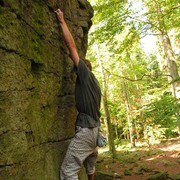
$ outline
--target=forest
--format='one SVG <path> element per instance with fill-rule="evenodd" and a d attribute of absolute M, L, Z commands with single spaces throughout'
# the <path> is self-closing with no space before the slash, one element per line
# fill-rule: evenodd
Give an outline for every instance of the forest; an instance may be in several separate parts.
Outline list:
<path fill-rule="evenodd" d="M 98 149 L 99 153 L 96 164 L 95 180 L 110 180 L 114 179 L 131 180 L 158 180 L 180 179 L 180 54 L 180 0 L 0 0 L 0 129 L 0 180 L 59 180 L 60 168 L 69 144 L 74 136 L 77 113 L 74 90 L 76 77 L 73 64 L 59 24 L 55 10 L 60 7 L 74 39 L 79 55 L 82 59 L 87 58 L 92 62 L 93 71 L 99 82 L 102 94 L 101 107 L 101 131 L 107 139 L 107 145 Z M 78 173 L 80 180 L 87 180 L 85 168 Z"/>
<path fill-rule="evenodd" d="M 131 149 L 136 148 L 142 143 L 149 149 L 155 145 L 163 141 L 167 141 L 172 138 L 178 138 L 180 131 L 180 79 L 179 75 L 180 69 L 180 5 L 178 0 L 89 0 L 94 10 L 93 24 L 90 30 L 89 37 L 89 43 L 87 55 L 87 59 L 91 60 L 93 64 L 93 70 L 95 74 L 100 82 L 102 93 L 101 122 L 102 128 L 108 140 L 107 151 L 101 158 L 102 159 L 108 156 L 115 159 L 118 157 L 119 149 L 125 148 Z"/>

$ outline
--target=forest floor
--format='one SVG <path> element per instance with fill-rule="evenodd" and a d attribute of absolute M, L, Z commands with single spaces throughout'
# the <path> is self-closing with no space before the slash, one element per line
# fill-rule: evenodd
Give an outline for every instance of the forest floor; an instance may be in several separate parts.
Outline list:
<path fill-rule="evenodd" d="M 130 149 L 126 147 L 120 147 L 116 149 L 117 153 L 116 158 L 113 159 L 110 155 L 107 148 L 99 148 L 99 156 L 96 165 L 96 169 L 95 180 L 110 180 L 114 179 L 131 180 L 157 180 L 155 179 L 163 180 L 167 180 L 171 179 L 176 180 L 180 179 L 180 137 L 176 137 L 178 138 L 173 138 L 168 140 L 164 140 L 149 147 L 145 144 L 138 144 L 136 148 Z"/>

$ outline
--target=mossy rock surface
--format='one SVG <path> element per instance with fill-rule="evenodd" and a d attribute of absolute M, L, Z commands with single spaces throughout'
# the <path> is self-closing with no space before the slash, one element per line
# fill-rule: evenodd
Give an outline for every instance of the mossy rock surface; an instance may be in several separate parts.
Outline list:
<path fill-rule="evenodd" d="M 74 95 L 75 75 L 72 62 L 69 57 L 69 53 L 63 39 L 54 10 L 61 6 L 69 27 L 73 34 L 81 58 L 85 58 L 87 47 L 87 39 L 88 31 L 92 23 L 93 10 L 88 1 L 84 0 L 66 1 L 54 0 L 40 1 L 25 0 L 27 1 L 17 0 L 1 0 L 0 5 L 0 104 L 0 179 L 10 180 L 11 179 L 36 179 L 40 180 L 59 179 L 59 171 L 61 164 L 69 143 L 74 134 L 74 128 L 77 112 L 75 106 Z M 85 174 L 82 170 L 81 177 Z"/>
<path fill-rule="evenodd" d="M 159 172 L 159 173 L 149 176 L 147 180 L 167 180 L 168 178 L 168 173 L 166 172 Z"/>
<path fill-rule="evenodd" d="M 176 174 L 170 175 L 168 176 L 173 180 L 179 180 L 180 178 L 180 173 Z"/>
<path fill-rule="evenodd" d="M 113 175 L 108 173 L 102 172 L 96 172 L 95 175 L 95 179 L 98 180 L 112 180 Z"/>

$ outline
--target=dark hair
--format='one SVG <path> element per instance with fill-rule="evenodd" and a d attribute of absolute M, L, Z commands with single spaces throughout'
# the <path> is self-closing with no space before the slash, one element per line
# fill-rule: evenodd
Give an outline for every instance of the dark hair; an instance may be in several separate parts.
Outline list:
<path fill-rule="evenodd" d="M 92 66 L 89 60 L 85 59 L 86 60 L 83 60 L 86 65 L 89 69 L 91 72 L 92 70 Z"/>

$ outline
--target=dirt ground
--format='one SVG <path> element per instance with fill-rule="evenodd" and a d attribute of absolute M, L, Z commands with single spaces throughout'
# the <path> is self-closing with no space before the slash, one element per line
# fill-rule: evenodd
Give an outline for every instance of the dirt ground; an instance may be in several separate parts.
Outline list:
<path fill-rule="evenodd" d="M 124 148 L 117 149 L 117 157 L 114 159 L 109 155 L 106 148 L 99 149 L 99 156 L 97 161 L 96 168 L 97 173 L 95 179 L 101 179 L 103 180 L 108 179 L 105 175 L 109 176 L 109 179 L 135 180 L 145 180 L 154 175 L 159 174 L 166 173 L 167 176 L 164 178 L 163 176 L 159 178 L 160 180 L 167 179 L 173 179 L 175 180 L 180 179 L 180 137 L 170 139 L 162 142 L 158 144 L 151 145 L 151 147 L 147 147 L 147 145 L 142 145 L 131 150 Z M 98 173 L 105 174 L 104 179 L 101 175 L 101 178 L 98 177 Z M 116 178 L 111 178 L 114 176 Z"/>

